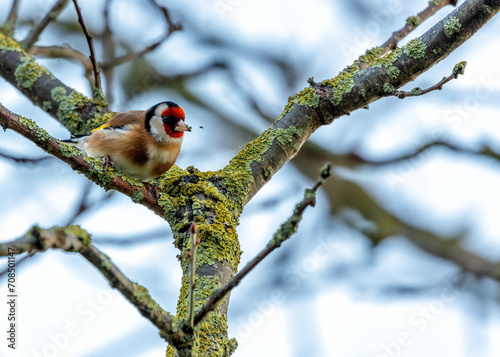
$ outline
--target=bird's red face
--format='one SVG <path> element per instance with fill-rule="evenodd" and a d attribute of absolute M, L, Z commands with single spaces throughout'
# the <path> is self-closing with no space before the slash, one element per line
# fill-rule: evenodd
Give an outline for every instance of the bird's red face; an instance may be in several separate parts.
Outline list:
<path fill-rule="evenodd" d="M 171 137 L 175 138 L 179 138 L 183 136 L 184 132 L 189 130 L 184 122 L 185 114 L 183 110 L 180 106 L 174 107 L 173 106 L 165 109 L 161 114 L 163 121 L 163 125 L 166 133 Z"/>

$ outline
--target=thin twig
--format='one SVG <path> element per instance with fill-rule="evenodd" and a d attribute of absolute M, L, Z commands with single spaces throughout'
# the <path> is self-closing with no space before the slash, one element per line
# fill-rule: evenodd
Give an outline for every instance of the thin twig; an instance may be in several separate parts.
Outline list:
<path fill-rule="evenodd" d="M 58 0 L 52 7 L 46 15 L 42 20 L 28 35 L 24 41 L 21 42 L 25 50 L 29 52 L 32 47 L 38 40 L 41 34 L 51 22 L 57 18 L 57 17 L 67 4 L 68 0 Z"/>
<path fill-rule="evenodd" d="M 82 64 L 85 70 L 85 76 L 89 82 L 91 89 L 94 84 L 92 75 L 93 71 L 93 67 L 91 62 L 88 56 L 77 50 L 72 48 L 68 45 L 62 46 L 36 46 L 36 45 L 31 48 L 30 52 L 32 55 L 36 55 L 43 56 L 49 58 L 64 58 L 76 60 Z"/>
<path fill-rule="evenodd" d="M 494 159 L 495 160 L 500 161 L 500 153 L 493 151 L 490 147 L 486 146 L 478 150 L 471 149 L 457 146 L 454 144 L 443 141 L 434 141 L 421 146 L 413 152 L 398 157 L 378 160 L 368 159 L 362 157 L 355 153 L 348 154 L 349 159 L 359 164 L 366 164 L 380 166 L 389 165 L 412 159 L 424 153 L 428 153 L 429 150 L 438 147 L 443 147 L 455 152 L 468 155 L 481 156 Z"/>
<path fill-rule="evenodd" d="M 357 65 L 360 69 L 368 67 L 371 62 L 397 47 L 398 42 L 400 41 L 416 28 L 440 9 L 448 5 L 456 6 L 457 0 L 442 0 L 438 1 L 429 1 L 427 7 L 416 15 L 407 18 L 405 26 L 399 30 L 392 33 L 389 39 L 380 46 L 368 51 L 359 58 Z M 375 56 L 370 55 L 375 53 Z"/>
<path fill-rule="evenodd" d="M 403 99 L 407 97 L 414 96 L 420 96 L 436 90 L 442 90 L 443 85 L 454 79 L 456 79 L 459 75 L 463 74 L 465 69 L 466 62 L 464 61 L 457 64 L 454 68 L 451 75 L 447 77 L 443 77 L 443 79 L 434 85 L 426 89 L 422 89 L 418 87 L 414 88 L 411 92 L 397 90 L 392 92 L 391 95 Z"/>
<path fill-rule="evenodd" d="M 198 244 L 197 239 L 197 227 L 194 221 L 189 228 L 189 232 L 191 239 L 190 265 L 190 293 L 189 316 L 189 325 L 192 330 L 194 327 L 194 296 L 196 284 L 195 280 L 196 260 L 196 249 Z"/>
<path fill-rule="evenodd" d="M 12 36 L 18 17 L 19 0 L 14 0 L 12 4 L 11 8 L 5 23 L 2 27 L 3 27 L 3 29 L 7 31 L 8 35 Z"/>
<path fill-rule="evenodd" d="M 113 39 L 113 33 L 110 24 L 110 12 L 111 0 L 106 0 L 104 10 L 104 30 L 102 34 L 102 42 L 103 62 L 106 63 L 114 59 L 115 57 L 115 45 Z M 113 101 L 113 91 L 114 71 L 114 67 L 103 67 L 101 63 L 103 74 L 106 79 L 106 97 L 110 105 Z"/>
<path fill-rule="evenodd" d="M 153 51 L 159 46 L 176 31 L 182 30 L 182 25 L 173 22 L 171 18 L 170 14 L 167 8 L 162 6 L 158 4 L 154 0 L 150 0 L 150 2 L 160 9 L 164 17 L 167 27 L 166 33 L 158 40 L 152 44 L 140 51 L 126 54 L 122 56 L 107 61 L 101 64 L 102 69 L 106 69 L 117 66 L 143 56 L 148 53 Z"/>
<path fill-rule="evenodd" d="M 215 309 L 217 305 L 233 288 L 237 286 L 246 275 L 251 271 L 268 255 L 296 232 L 298 225 L 301 221 L 304 210 L 309 206 L 315 206 L 315 194 L 317 190 L 331 174 L 332 164 L 327 162 L 320 170 L 320 177 L 311 189 L 306 189 L 303 200 L 297 204 L 291 217 L 284 223 L 280 227 L 269 242 L 266 247 L 239 272 L 230 279 L 223 287 L 216 289 L 201 308 L 197 310 L 194 320 L 195 325 L 199 323 L 207 314 Z"/>
<path fill-rule="evenodd" d="M 35 158 L 23 158 L 15 157 L 11 155 L 0 152 L 0 157 L 13 161 L 17 163 L 24 163 L 35 164 L 54 158 L 51 156 L 46 156 Z"/>
<path fill-rule="evenodd" d="M 73 0 L 78 17 L 78 20 L 86 37 L 90 52 L 90 59 L 92 64 L 94 75 L 94 88 L 98 89 L 98 90 L 102 91 L 100 75 L 99 66 L 98 68 L 97 61 L 95 55 L 92 37 L 89 32 L 86 26 L 79 6 L 77 0 Z"/>
<path fill-rule="evenodd" d="M 81 195 L 80 200 L 72 216 L 66 222 L 65 226 L 73 224 L 77 218 L 87 212 L 94 207 L 100 205 L 108 200 L 114 195 L 115 191 L 111 191 L 107 192 L 99 198 L 92 202 L 88 202 L 88 198 L 90 193 L 90 191 L 93 186 L 92 181 L 87 181 Z"/>

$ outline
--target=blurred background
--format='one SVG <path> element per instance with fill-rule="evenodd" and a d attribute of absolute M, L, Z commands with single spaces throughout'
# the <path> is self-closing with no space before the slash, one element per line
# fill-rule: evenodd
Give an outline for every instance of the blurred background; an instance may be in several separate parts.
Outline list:
<path fill-rule="evenodd" d="M 465 75 L 426 96 L 405 99 L 385 98 L 317 130 L 295 160 L 289 163 L 246 205 L 238 230 L 243 252 L 242 266 L 258 253 L 314 181 L 323 162 L 334 161 L 334 175 L 319 193 L 316 207 L 308 209 L 297 234 L 263 262 L 231 293 L 228 333 L 239 341 L 235 356 L 353 356 L 360 357 L 469 356 L 500 356 L 499 281 L 470 274 L 451 259 L 442 258 L 444 247 L 457 247 L 491 263 L 500 261 L 498 217 L 500 197 L 498 156 L 500 137 L 499 111 L 500 73 L 492 63 L 500 48 L 495 39 L 500 30 L 500 21 L 493 19 L 463 46 L 403 89 L 431 86 L 450 73 L 456 63 L 467 60 Z M 318 81 L 331 78 L 368 49 L 383 43 L 411 17 L 426 7 L 428 1 L 333 1 L 233 0 L 187 1 L 79 0 L 83 15 L 94 40 L 107 96 L 114 111 L 145 109 L 162 100 L 173 100 L 183 107 L 193 131 L 186 135 L 178 165 L 183 168 L 192 165 L 201 170 L 215 170 L 224 166 L 244 145 L 265 130 L 282 111 L 288 96 L 306 87 L 309 76 Z M 106 192 L 12 131 L 0 132 L 0 241 L 7 241 L 23 235 L 34 223 L 46 228 L 56 225 L 79 224 L 93 235 L 94 242 L 131 279 L 145 286 L 166 311 L 175 312 L 181 275 L 168 225 L 156 215 L 117 192 Z M 47 250 L 31 257 L 17 256 L 19 303 L 18 349 L 14 354 L 0 343 L 0 355 L 37 356 L 164 356 L 165 344 L 154 328 L 79 255 Z M 70 1 L 30 50 L 35 58 L 66 84 L 91 96 L 85 65 L 88 48 L 73 6 Z M 0 102 L 12 111 L 32 119 L 58 139 L 69 138 L 69 132 L 1 78 Z M 21 0 L 14 38 L 23 40 L 53 6 L 55 1 Z M 448 5 L 414 31 L 400 45 L 421 34 L 454 9 Z M 0 22 L 5 22 L 13 1 L 0 1 Z M 6 326 L 7 306 L 0 303 L 1 326 Z M 445 142 L 460 150 L 431 144 L 436 141 Z M 0 290 L 6 291 L 6 275 L 0 277 Z M 53 59 L 56 45 L 64 56 Z M 487 147 L 493 155 L 480 154 Z"/>

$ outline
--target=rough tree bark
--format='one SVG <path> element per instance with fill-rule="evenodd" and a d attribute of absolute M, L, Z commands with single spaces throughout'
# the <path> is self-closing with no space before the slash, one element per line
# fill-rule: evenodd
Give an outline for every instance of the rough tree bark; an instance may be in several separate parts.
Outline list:
<path fill-rule="evenodd" d="M 412 40 L 404 47 L 395 49 L 380 58 L 363 57 L 363 67 L 356 63 L 346 68 L 335 77 L 321 82 L 310 81 L 310 85 L 290 98 L 283 112 L 267 130 L 247 145 L 222 169 L 212 172 L 202 172 L 193 167 L 183 169 L 175 167 L 154 182 L 161 190 L 158 198 L 142 183 L 132 180 L 111 169 L 105 172 L 100 162 L 84 156 L 80 152 L 50 136 L 32 121 L 14 114 L 4 107 L 0 107 L 0 122 L 3 128 L 15 130 L 52 155 L 60 159 L 106 190 L 113 189 L 123 193 L 165 219 L 171 227 L 176 246 L 181 251 L 180 258 L 183 276 L 176 316 L 160 311 L 143 288 L 128 286 L 128 297 L 156 307 L 140 310 L 146 317 L 152 310 L 161 317 L 159 330 L 172 347 L 168 354 L 176 353 L 181 356 L 202 355 L 229 356 L 236 347 L 236 342 L 228 338 L 227 317 L 229 296 L 192 330 L 187 323 L 190 289 L 188 252 L 191 248 L 188 227 L 196 221 L 200 243 L 197 250 L 196 269 L 195 307 L 199 308 L 215 290 L 228 282 L 237 272 L 241 252 L 236 229 L 243 208 L 283 165 L 293 158 L 314 131 L 355 110 L 367 107 L 369 103 L 391 94 L 398 88 L 411 81 L 447 56 L 489 21 L 500 10 L 500 0 L 468 0 L 421 36 Z M 91 100 L 60 81 L 44 67 L 40 65 L 13 39 L 5 34 L 0 34 L 0 74 L 34 103 L 60 122 L 74 134 L 86 133 L 112 116 L 102 95 L 97 91 Z M 478 273 L 496 276 L 492 266 L 488 265 L 480 268 Z M 115 268 L 112 264 L 101 264 L 101 272 L 105 275 Z M 44 234 L 31 232 L 29 242 Z M 73 230 L 72 237 L 80 235 Z"/>

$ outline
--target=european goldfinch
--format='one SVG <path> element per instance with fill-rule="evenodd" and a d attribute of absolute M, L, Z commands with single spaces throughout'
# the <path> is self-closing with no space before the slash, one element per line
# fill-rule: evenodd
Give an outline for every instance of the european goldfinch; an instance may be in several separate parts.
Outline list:
<path fill-rule="evenodd" d="M 66 141 L 78 148 L 90 156 L 96 158 L 102 158 L 107 168 L 109 161 L 119 170 L 129 177 L 142 181 L 149 181 L 161 175 L 173 166 L 179 154 L 183 137 L 184 131 L 190 131 L 185 123 L 185 113 L 179 105 L 170 101 L 165 101 L 157 104 L 145 111 L 129 111 L 117 114 L 108 122 L 95 129 L 88 135 L 76 136 Z"/>

